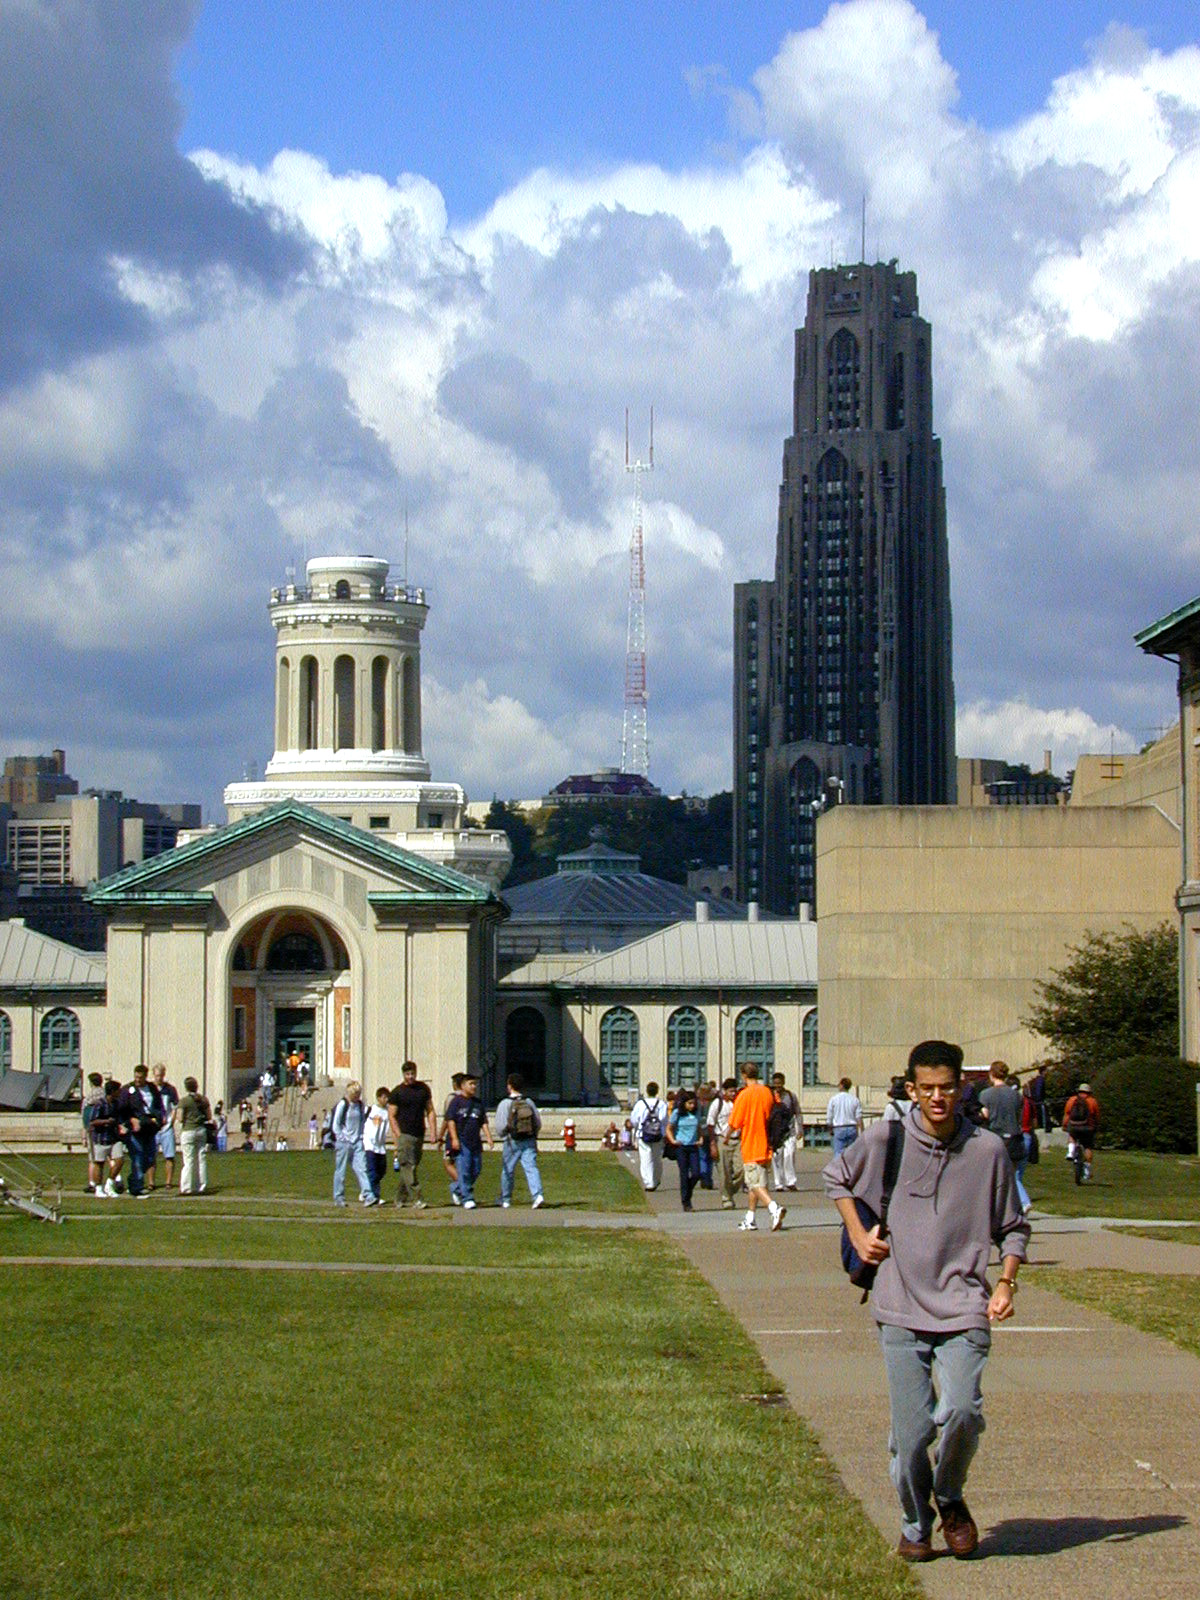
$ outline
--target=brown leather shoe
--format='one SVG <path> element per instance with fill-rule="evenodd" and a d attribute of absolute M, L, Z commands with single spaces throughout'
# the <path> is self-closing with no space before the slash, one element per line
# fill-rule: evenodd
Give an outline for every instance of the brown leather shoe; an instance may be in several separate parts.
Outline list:
<path fill-rule="evenodd" d="M 928 1537 L 922 1540 L 912 1541 L 902 1534 L 895 1553 L 902 1560 L 913 1563 L 929 1561 L 935 1557 L 931 1541 Z"/>
<path fill-rule="evenodd" d="M 940 1526 L 947 1548 L 954 1557 L 961 1559 L 971 1556 L 976 1550 L 979 1540 L 977 1527 L 964 1501 L 960 1500 L 939 1505 L 942 1520 Z"/>

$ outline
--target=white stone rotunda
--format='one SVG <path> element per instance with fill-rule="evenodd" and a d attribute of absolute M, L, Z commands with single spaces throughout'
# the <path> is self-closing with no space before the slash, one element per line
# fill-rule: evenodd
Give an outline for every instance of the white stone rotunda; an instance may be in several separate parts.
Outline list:
<path fill-rule="evenodd" d="M 462 827 L 467 798 L 458 783 L 434 783 L 421 747 L 420 639 L 428 611 L 423 590 L 388 583 L 389 562 L 371 556 L 326 556 L 307 561 L 305 587 L 292 584 L 272 590 L 269 610 L 276 636 L 275 750 L 261 782 L 237 782 L 225 787 L 224 800 L 230 823 L 291 797 L 416 854 L 499 888 L 512 860 L 506 834 Z"/>

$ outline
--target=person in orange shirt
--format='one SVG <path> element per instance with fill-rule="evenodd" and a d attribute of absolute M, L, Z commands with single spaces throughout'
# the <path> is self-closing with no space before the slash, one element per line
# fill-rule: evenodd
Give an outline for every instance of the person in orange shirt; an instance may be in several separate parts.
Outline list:
<path fill-rule="evenodd" d="M 723 1142 L 728 1144 L 732 1131 L 740 1131 L 745 1182 L 749 1195 L 749 1208 L 739 1227 L 741 1231 L 755 1231 L 757 1227 L 755 1213 L 760 1202 L 768 1208 L 771 1218 L 771 1231 L 779 1231 L 788 1208 L 777 1203 L 767 1192 L 767 1176 L 771 1153 L 767 1124 L 775 1102 L 772 1090 L 760 1081 L 757 1063 L 742 1063 L 740 1069 L 744 1086 L 735 1098 Z"/>

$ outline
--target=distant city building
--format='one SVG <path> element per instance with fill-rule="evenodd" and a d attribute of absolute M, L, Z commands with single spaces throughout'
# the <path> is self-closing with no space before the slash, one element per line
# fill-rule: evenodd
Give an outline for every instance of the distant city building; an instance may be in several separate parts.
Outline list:
<path fill-rule="evenodd" d="M 1067 780 L 1056 776 L 1050 769 L 1051 753 L 1047 750 L 1043 769 L 1032 773 L 1028 767 L 993 759 L 959 758 L 957 762 L 957 802 L 960 807 L 1009 806 L 1051 806 L 1068 804 L 1072 787 Z"/>
<path fill-rule="evenodd" d="M 830 803 L 909 805 L 954 803 L 955 783 L 950 588 L 940 441 L 932 431 L 931 326 L 919 316 L 915 274 L 899 272 L 895 262 L 814 270 L 810 275 L 806 322 L 796 334 L 792 434 L 784 446 L 774 578 L 735 586 L 734 783 L 734 862 L 739 897 L 785 915 L 816 898 L 815 816 Z"/>
<path fill-rule="evenodd" d="M 661 798 L 663 793 L 643 775 L 635 772 L 623 772 L 615 768 L 603 768 L 593 774 L 573 774 L 553 787 L 544 798 L 544 805 L 551 806 L 565 804 L 614 800 L 624 802 L 631 802 Z"/>
<path fill-rule="evenodd" d="M 6 758 L 0 778 L 0 805 L 40 804 L 56 800 L 60 795 L 78 794 L 78 783 L 66 773 L 66 758 L 64 749 L 56 749 L 49 755 L 19 755 Z"/>
<path fill-rule="evenodd" d="M 700 891 L 713 898 L 733 901 L 736 897 L 736 885 L 733 869 L 729 866 L 692 868 L 687 875 L 687 885 L 690 891 Z"/>

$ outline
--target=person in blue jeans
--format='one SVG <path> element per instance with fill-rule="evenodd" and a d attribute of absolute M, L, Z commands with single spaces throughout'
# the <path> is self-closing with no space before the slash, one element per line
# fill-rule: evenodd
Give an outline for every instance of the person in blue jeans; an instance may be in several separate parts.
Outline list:
<path fill-rule="evenodd" d="M 524 1081 L 520 1073 L 510 1073 L 507 1079 L 508 1095 L 497 1108 L 495 1122 L 495 1135 L 503 1140 L 501 1182 L 501 1207 L 507 1209 L 511 1206 L 516 1170 L 519 1165 L 523 1169 L 530 1193 L 532 1209 L 539 1209 L 544 1203 L 543 1188 L 537 1161 L 537 1139 L 541 1129 L 541 1117 L 533 1101 L 524 1094 Z"/>
<path fill-rule="evenodd" d="M 475 1209 L 474 1186 L 482 1167 L 483 1143 L 485 1139 L 489 1151 L 495 1148 L 485 1109 L 478 1097 L 478 1076 L 469 1073 L 464 1076 L 460 1093 L 452 1097 L 446 1111 L 445 1124 L 456 1169 L 456 1179 L 451 1188 L 451 1197 L 454 1204 L 468 1210 Z"/>
<path fill-rule="evenodd" d="M 157 1087 L 149 1081 L 148 1069 L 143 1063 L 134 1067 L 132 1082 L 121 1091 L 117 1103 L 118 1136 L 125 1144 L 130 1159 L 129 1194 L 139 1198 L 148 1192 L 147 1173 L 152 1174 L 156 1163 L 156 1136 L 164 1121 L 164 1109 Z"/>
<path fill-rule="evenodd" d="M 338 1206 L 346 1206 L 345 1191 L 346 1167 L 351 1164 L 359 1186 L 360 1200 L 367 1207 L 378 1203 L 371 1184 L 364 1151 L 364 1132 L 366 1121 L 366 1109 L 362 1102 L 362 1085 L 353 1079 L 347 1084 L 345 1098 L 339 1102 L 333 1113 L 332 1126 L 335 1154 L 335 1165 L 333 1183 L 333 1201 Z"/>
<path fill-rule="evenodd" d="M 703 1117 L 700 1113 L 697 1092 L 690 1088 L 682 1091 L 668 1120 L 665 1136 L 667 1143 L 674 1151 L 679 1174 L 682 1210 L 692 1212 L 692 1195 L 701 1175 L 700 1162 L 700 1141 L 703 1129 Z"/>

